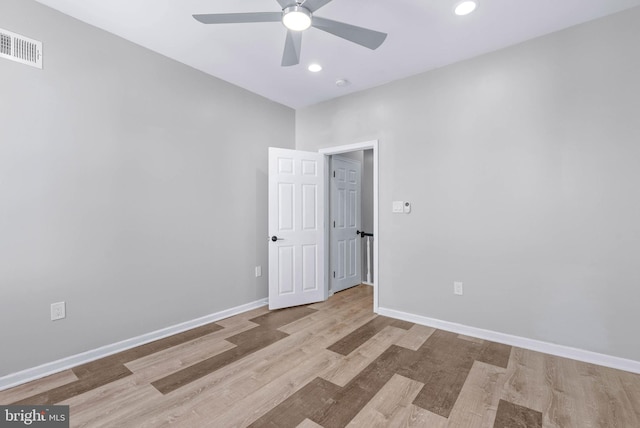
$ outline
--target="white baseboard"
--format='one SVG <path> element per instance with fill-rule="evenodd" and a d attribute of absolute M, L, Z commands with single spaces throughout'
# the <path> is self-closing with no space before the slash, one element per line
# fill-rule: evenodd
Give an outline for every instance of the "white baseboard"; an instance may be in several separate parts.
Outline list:
<path fill-rule="evenodd" d="M 379 307 L 377 314 L 439 329 L 513 346 L 571 359 L 640 374 L 640 361 L 636 361 L 594 352 L 551 343 L 469 326 L 426 317 L 386 308 Z"/>
<path fill-rule="evenodd" d="M 362 281 L 362 283 L 363 285 L 374 286 L 374 283 L 371 283 L 366 281 Z"/>
<path fill-rule="evenodd" d="M 264 306 L 268 304 L 267 298 L 242 305 L 168 327 L 88 351 L 74 355 L 15 373 L 0 377 L 0 391 L 59 372 L 120 352 L 179 333 Z"/>

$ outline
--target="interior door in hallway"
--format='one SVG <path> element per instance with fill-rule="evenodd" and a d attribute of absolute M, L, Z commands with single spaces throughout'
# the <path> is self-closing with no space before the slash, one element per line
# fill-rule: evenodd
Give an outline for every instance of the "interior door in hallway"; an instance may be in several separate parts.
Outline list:
<path fill-rule="evenodd" d="M 330 255 L 331 259 L 330 280 L 332 292 L 337 292 L 361 283 L 362 250 L 359 233 L 361 229 L 361 162 L 340 156 L 333 155 L 331 162 L 331 187 L 330 198 L 331 210 Z"/>
<path fill-rule="evenodd" d="M 317 153 L 275 148 L 269 148 L 269 309 L 275 309 L 311 303 L 326 300 L 328 293 L 325 284 L 325 233 L 324 222 L 325 156 Z"/>

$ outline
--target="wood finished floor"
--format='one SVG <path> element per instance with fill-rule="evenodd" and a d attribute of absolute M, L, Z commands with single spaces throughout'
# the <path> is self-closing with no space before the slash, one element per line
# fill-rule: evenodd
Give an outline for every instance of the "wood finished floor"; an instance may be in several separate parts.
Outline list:
<path fill-rule="evenodd" d="M 360 285 L 317 304 L 272 312 L 261 308 L 62 372 L 0 393 L 0 404 L 70 404 L 71 426 L 76 427 L 334 427 L 479 427 L 497 428 L 572 427 L 640 427 L 640 375 L 592 365 L 468 337 L 375 315 L 372 311 L 372 288 Z"/>

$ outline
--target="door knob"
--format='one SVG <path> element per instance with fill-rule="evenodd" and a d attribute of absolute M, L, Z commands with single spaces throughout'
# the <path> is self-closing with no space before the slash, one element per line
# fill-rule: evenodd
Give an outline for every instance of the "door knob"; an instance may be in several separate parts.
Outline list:
<path fill-rule="evenodd" d="M 279 240 L 284 240 L 280 238 L 278 238 L 278 237 L 274 235 L 274 236 L 271 237 L 271 241 L 275 242 Z"/>

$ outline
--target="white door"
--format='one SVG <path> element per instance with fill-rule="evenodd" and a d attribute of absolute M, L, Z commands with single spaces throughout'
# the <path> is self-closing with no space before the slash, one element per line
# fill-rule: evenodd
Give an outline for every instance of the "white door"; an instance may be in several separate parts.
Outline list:
<path fill-rule="evenodd" d="M 361 283 L 362 250 L 361 239 L 357 232 L 361 230 L 361 164 L 357 161 L 334 155 L 331 162 L 331 228 L 330 236 L 331 248 L 331 274 L 330 279 L 332 292 L 337 292 Z"/>
<path fill-rule="evenodd" d="M 325 300 L 328 294 L 325 289 L 324 246 L 324 166 L 325 158 L 323 154 L 275 148 L 269 148 L 269 308 L 274 309 L 311 303 Z"/>

